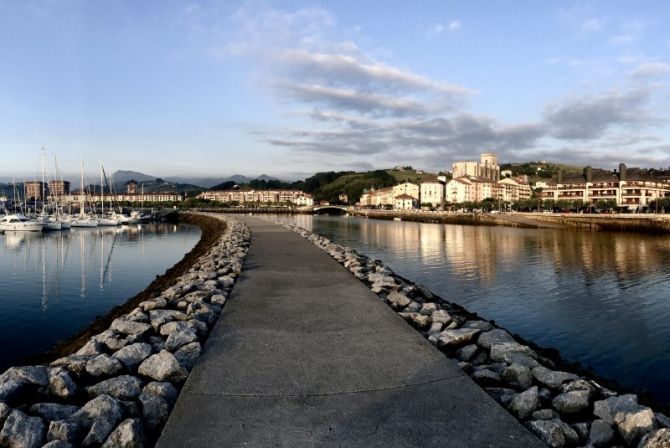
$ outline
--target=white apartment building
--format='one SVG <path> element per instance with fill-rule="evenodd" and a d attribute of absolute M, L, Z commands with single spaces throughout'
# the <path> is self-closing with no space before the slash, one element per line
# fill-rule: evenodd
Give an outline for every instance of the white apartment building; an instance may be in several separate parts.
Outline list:
<path fill-rule="evenodd" d="M 637 168 L 627 168 L 625 164 L 621 163 L 618 172 L 585 167 L 582 174 L 573 173 L 567 174 L 559 173 L 555 181 L 548 182 L 547 186 L 543 188 L 541 195 L 543 200 L 579 200 L 586 204 L 594 204 L 600 200 L 614 200 L 618 206 L 634 210 L 645 207 L 656 199 L 670 196 L 670 179 L 656 178 L 651 171 Z"/>
<path fill-rule="evenodd" d="M 128 194 L 128 193 L 108 195 L 109 194 L 104 195 L 104 200 L 107 204 L 108 201 L 115 202 L 133 202 L 137 203 L 142 202 L 150 203 L 171 202 L 179 202 L 183 200 L 181 193 L 167 192 L 155 192 L 153 193 L 146 193 Z M 81 194 L 71 194 L 69 195 L 63 196 L 58 200 L 67 203 L 77 204 L 82 202 L 99 202 L 103 199 L 100 194 L 85 194 L 83 198 Z"/>
<path fill-rule="evenodd" d="M 517 201 L 530 199 L 532 194 L 532 190 L 529 184 L 520 182 L 517 180 L 510 178 L 506 178 L 499 181 L 497 185 L 497 193 L 496 198 L 506 202 L 517 202 Z"/>
<path fill-rule="evenodd" d="M 233 190 L 221 190 L 201 192 L 197 198 L 221 202 L 256 203 L 290 203 L 298 205 L 313 205 L 313 200 L 311 196 L 299 190 L 242 190 L 237 189 Z"/>
<path fill-rule="evenodd" d="M 445 199 L 445 183 L 437 179 L 431 179 L 421 182 L 420 189 L 420 197 L 421 205 L 429 204 L 434 207 L 437 207 L 441 205 Z"/>
<path fill-rule="evenodd" d="M 418 185 L 409 182 L 405 182 L 392 187 L 392 190 L 394 197 L 404 194 L 408 195 L 412 197 L 418 201 L 420 196 L 420 189 Z"/>
<path fill-rule="evenodd" d="M 395 210 L 411 210 L 416 208 L 418 200 L 412 196 L 406 194 L 402 194 L 395 197 L 393 206 Z"/>

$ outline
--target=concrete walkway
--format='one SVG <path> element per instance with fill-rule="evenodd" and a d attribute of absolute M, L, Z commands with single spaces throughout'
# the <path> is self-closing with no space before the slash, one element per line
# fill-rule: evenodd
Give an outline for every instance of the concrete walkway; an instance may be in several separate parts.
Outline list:
<path fill-rule="evenodd" d="M 219 321 L 215 326 L 194 369 L 187 381 L 158 443 L 158 447 L 238 447 L 406 447 L 540 447 L 544 445 L 490 398 L 486 393 L 348 272 L 312 243 L 277 225 L 256 218 L 242 217 L 251 226 L 253 239 L 244 270 Z"/>

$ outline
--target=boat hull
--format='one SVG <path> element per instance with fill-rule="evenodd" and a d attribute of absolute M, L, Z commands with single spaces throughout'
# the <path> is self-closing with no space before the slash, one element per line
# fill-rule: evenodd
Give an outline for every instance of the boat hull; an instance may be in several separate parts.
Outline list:
<path fill-rule="evenodd" d="M 0 230 L 5 231 L 20 231 L 37 232 L 41 232 L 44 228 L 44 224 L 40 223 L 2 223 L 0 226 Z"/>

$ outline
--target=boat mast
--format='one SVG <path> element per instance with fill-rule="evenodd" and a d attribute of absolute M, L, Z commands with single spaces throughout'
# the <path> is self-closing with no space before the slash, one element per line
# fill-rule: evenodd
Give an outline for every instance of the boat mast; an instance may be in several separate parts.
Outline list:
<path fill-rule="evenodd" d="M 83 171 L 84 167 L 83 162 L 83 155 L 81 158 L 81 182 L 80 203 L 80 216 L 83 220 L 84 216 L 85 203 L 84 190 L 84 176 Z"/>
<path fill-rule="evenodd" d="M 104 188 L 103 171 L 102 162 L 100 162 L 100 173 L 101 193 L 101 217 L 104 218 Z"/>
<path fill-rule="evenodd" d="M 41 198 L 42 210 L 41 214 L 44 215 L 45 213 L 45 199 L 46 195 L 45 182 L 45 150 L 43 146 L 42 145 L 41 152 L 42 177 L 41 188 Z"/>

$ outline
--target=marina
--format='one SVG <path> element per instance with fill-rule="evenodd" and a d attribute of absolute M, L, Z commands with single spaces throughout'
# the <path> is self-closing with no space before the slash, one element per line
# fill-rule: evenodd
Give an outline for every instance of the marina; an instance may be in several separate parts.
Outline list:
<path fill-rule="evenodd" d="M 0 237 L 0 301 L 3 311 L 0 315 L 0 340 L 13 342 L 0 346 L 0 370 L 48 349 L 57 342 L 73 335 L 92 321 L 145 288 L 157 274 L 161 274 L 175 263 L 197 243 L 200 237 L 200 230 L 195 226 L 156 223 L 138 225 L 88 228 L 75 228 L 53 232 L 6 231 Z"/>

